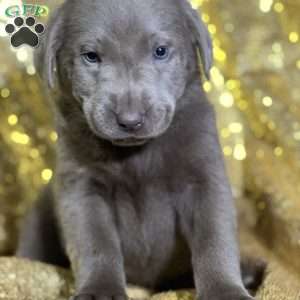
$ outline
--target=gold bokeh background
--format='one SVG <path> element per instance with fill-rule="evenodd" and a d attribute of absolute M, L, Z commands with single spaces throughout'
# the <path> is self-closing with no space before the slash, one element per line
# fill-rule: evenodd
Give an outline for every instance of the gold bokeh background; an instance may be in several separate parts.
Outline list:
<path fill-rule="evenodd" d="M 217 111 L 219 131 L 228 171 L 239 210 L 242 226 L 248 227 L 268 250 L 296 273 L 300 275 L 300 97 L 300 0 L 295 0 L 191 0 L 193 6 L 202 11 L 202 19 L 206 23 L 213 38 L 215 64 L 211 71 L 211 82 L 204 82 L 204 87 Z M 13 254 L 19 223 L 21 218 L 36 198 L 40 189 L 52 179 L 55 158 L 54 149 L 58 137 L 54 129 L 49 101 L 34 68 L 32 57 L 32 49 L 25 47 L 13 49 L 3 28 L 10 21 L 3 13 L 8 6 L 22 3 L 17 0 L 1 0 L 0 5 L 0 199 L 0 254 Z M 50 13 L 58 1 L 29 1 L 50 6 Z"/>

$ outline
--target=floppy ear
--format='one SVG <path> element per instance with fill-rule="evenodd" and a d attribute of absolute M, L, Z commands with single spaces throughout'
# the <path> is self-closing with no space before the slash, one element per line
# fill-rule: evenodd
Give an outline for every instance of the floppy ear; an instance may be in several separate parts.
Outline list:
<path fill-rule="evenodd" d="M 184 11 L 193 34 L 194 40 L 200 52 L 201 57 L 206 77 L 209 79 L 210 77 L 210 70 L 212 66 L 213 60 L 213 51 L 211 38 L 208 31 L 206 26 L 199 16 L 198 12 L 194 9 L 192 7 L 188 0 L 180 0 L 183 4 Z"/>
<path fill-rule="evenodd" d="M 48 83 L 49 88 L 52 89 L 55 84 L 55 76 L 57 60 L 57 54 L 61 46 L 62 41 L 62 37 L 60 36 L 63 32 L 62 27 L 62 16 L 61 9 L 58 9 L 51 17 L 46 27 L 45 34 L 42 36 L 39 47 L 36 50 L 34 59 L 37 70 L 43 80 Z"/>

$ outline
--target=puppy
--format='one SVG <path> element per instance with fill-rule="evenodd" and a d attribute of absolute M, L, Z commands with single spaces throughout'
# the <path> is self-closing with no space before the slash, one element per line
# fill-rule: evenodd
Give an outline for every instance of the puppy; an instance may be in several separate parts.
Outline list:
<path fill-rule="evenodd" d="M 18 255 L 51 263 L 62 263 L 60 247 L 67 254 L 76 278 L 76 300 L 122 300 L 126 298 L 125 287 L 127 282 L 155 289 L 195 287 L 200 300 L 252 300 L 242 283 L 236 235 L 236 221 L 234 203 L 225 170 L 215 122 L 214 112 L 202 89 L 197 58 L 197 50 L 201 55 L 204 71 L 208 77 L 212 61 L 212 45 L 206 28 L 187 0 L 67 0 L 51 20 L 37 57 L 39 71 L 55 92 L 53 96 L 58 134 L 56 179 L 52 187 L 46 189 L 43 197 L 29 217 L 20 241 Z"/>

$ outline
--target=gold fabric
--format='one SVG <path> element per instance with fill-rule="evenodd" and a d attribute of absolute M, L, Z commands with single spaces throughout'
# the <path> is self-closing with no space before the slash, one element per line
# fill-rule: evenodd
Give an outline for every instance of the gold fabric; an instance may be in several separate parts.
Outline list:
<path fill-rule="evenodd" d="M 213 37 L 215 64 L 211 72 L 211 81 L 203 84 L 216 108 L 221 141 L 240 216 L 243 223 L 256 237 L 241 243 L 248 246 L 259 244 L 267 253 L 270 273 L 264 282 L 259 299 L 300 299 L 299 289 L 300 261 L 300 161 L 299 153 L 300 143 L 300 0 L 229 0 L 191 0 L 194 7 L 202 10 L 202 17 Z M 4 255 L 14 253 L 20 219 L 36 198 L 40 189 L 50 181 L 53 174 L 55 144 L 58 138 L 53 128 L 52 117 L 44 91 L 37 77 L 32 60 L 31 48 L 23 47 L 16 50 L 10 47 L 9 38 L 3 30 L 6 23 L 11 21 L 3 13 L 8 5 L 21 4 L 21 0 L 0 0 L 0 206 L 0 253 Z M 3 258 L 0 263 L 0 299 L 64 299 L 68 289 L 69 275 L 54 268 L 32 263 Z M 175 299 L 189 297 L 189 294 L 178 294 L 170 293 L 159 297 Z M 50 11 L 61 1 L 34 1 L 30 3 L 48 4 Z M 15 281 L 23 284 L 23 288 L 12 288 Z M 251 251 L 257 256 L 260 251 Z M 242 241 L 246 233 L 242 230 Z"/>
<path fill-rule="evenodd" d="M 4 257 L 0 259 L 0 299 L 9 300 L 68 300 L 74 291 L 73 278 L 69 271 L 35 262 L 13 258 Z M 256 299 L 261 300 L 298 300 L 300 296 L 300 285 L 298 275 L 286 265 L 285 265 L 272 253 L 258 242 L 252 233 L 247 230 L 243 229 L 241 235 L 242 251 L 243 255 L 251 256 L 255 255 L 268 261 L 268 266 L 265 279 L 262 286 L 258 292 Z M 157 294 L 152 294 L 151 291 L 136 287 L 128 287 L 127 293 L 130 298 L 140 300 L 144 299 L 157 300 L 191 300 L 195 299 L 195 292 L 191 290 L 187 291 L 173 291 Z"/>

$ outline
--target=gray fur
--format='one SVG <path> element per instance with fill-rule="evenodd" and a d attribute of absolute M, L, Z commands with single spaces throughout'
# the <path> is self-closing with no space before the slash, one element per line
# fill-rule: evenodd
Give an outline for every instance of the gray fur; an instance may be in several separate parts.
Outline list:
<path fill-rule="evenodd" d="M 236 216 L 230 188 L 226 174 L 216 128 L 214 112 L 201 87 L 197 57 L 197 46 L 200 51 L 205 71 L 208 76 L 212 60 L 211 42 L 205 26 L 186 0 L 74 0 L 65 2 L 51 20 L 37 60 L 39 64 L 38 68 L 43 77 L 56 92 L 53 96 L 55 102 L 57 130 L 59 134 L 56 177 L 53 187 L 53 198 L 49 187 L 39 205 L 32 213 L 21 237 L 18 255 L 50 262 L 57 262 L 56 255 L 61 243 L 70 261 L 76 278 L 76 300 L 125 299 L 125 287 L 127 282 L 155 289 L 162 289 L 186 287 L 194 284 L 201 300 L 253 300 L 242 284 L 236 236 Z M 136 115 L 143 116 L 143 125 L 137 130 L 124 130 L 118 122 L 118 118 L 130 118 Z M 170 57 L 163 61 L 155 61 L 152 55 L 153 46 L 170 44 Z M 88 64 L 80 55 L 85 51 L 96 51 L 101 54 L 102 63 Z M 46 240 L 50 243 L 50 235 L 55 242 L 54 250 L 40 245 Z"/>

